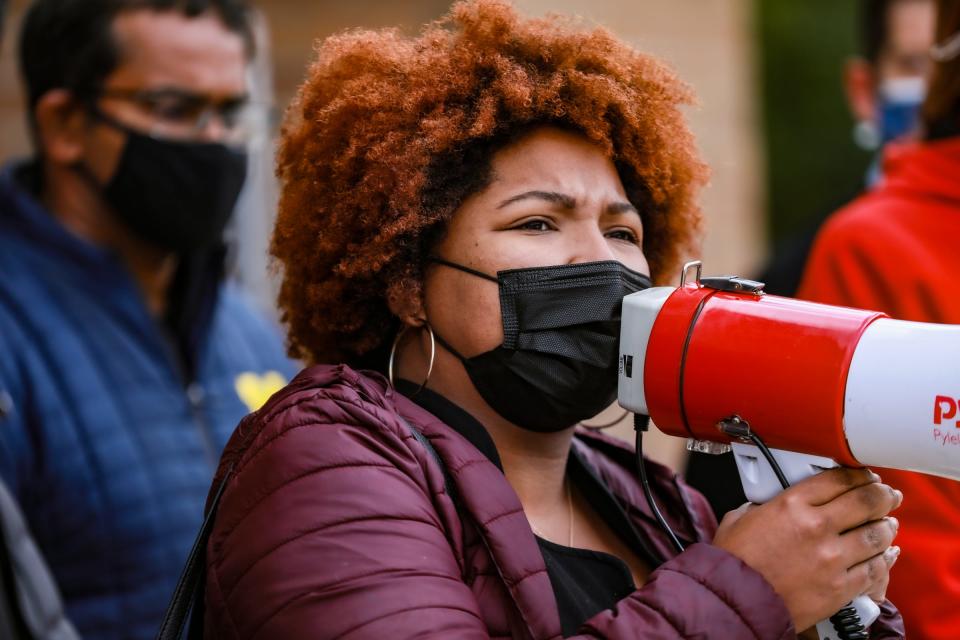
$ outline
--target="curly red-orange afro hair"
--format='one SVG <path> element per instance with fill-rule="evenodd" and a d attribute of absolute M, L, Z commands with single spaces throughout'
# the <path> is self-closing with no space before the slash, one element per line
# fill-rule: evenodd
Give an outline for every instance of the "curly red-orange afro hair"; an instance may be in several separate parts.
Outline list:
<path fill-rule="evenodd" d="M 698 243 L 702 215 L 694 199 L 707 174 L 679 107 L 693 100 L 690 91 L 660 62 L 631 48 L 602 28 L 585 29 L 565 18 L 525 19 L 499 0 L 473 0 L 456 4 L 448 16 L 426 27 L 418 38 L 405 38 L 395 30 L 349 32 L 325 40 L 286 118 L 277 169 L 283 186 L 271 252 L 283 268 L 279 305 L 289 329 L 290 355 L 309 361 L 363 363 L 363 355 L 389 344 L 396 324 L 386 305 L 387 292 L 398 287 L 419 287 L 423 258 L 465 198 L 490 183 L 490 157 L 508 141 L 543 123 L 575 129 L 600 146 L 615 162 L 629 198 L 642 213 L 645 251 L 655 280 L 676 272 L 682 251 Z"/>

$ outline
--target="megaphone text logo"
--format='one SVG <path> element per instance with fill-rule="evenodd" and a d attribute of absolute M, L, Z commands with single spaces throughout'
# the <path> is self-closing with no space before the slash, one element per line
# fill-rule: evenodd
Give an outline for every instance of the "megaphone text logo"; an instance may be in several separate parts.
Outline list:
<path fill-rule="evenodd" d="M 941 425 L 943 420 L 950 420 L 957 416 L 958 408 L 958 404 L 956 400 L 948 396 L 939 395 L 935 397 L 934 410 L 934 425 Z M 954 423 L 957 428 L 960 428 L 960 419 Z"/>
<path fill-rule="evenodd" d="M 948 396 L 939 395 L 935 397 L 934 406 L 934 425 L 940 425 L 945 421 L 952 421 L 956 428 L 960 429 L 960 420 L 955 420 L 958 416 L 958 401 L 952 397 Z M 945 432 L 938 429 L 934 429 L 934 437 L 942 446 L 951 445 L 960 445 L 960 432 L 954 431 Z"/>

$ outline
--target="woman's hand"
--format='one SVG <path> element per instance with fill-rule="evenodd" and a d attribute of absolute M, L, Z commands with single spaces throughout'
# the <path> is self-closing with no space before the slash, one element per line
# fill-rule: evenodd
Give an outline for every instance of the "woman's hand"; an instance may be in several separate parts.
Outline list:
<path fill-rule="evenodd" d="M 886 599 L 886 591 L 889 584 L 889 571 L 895 563 L 900 554 L 900 547 L 896 546 L 891 546 L 884 552 L 883 557 L 887 564 L 887 571 L 877 578 L 865 594 L 878 604 L 883 603 Z M 890 518 L 895 521 L 895 518 Z"/>
<path fill-rule="evenodd" d="M 901 504 L 903 494 L 879 482 L 879 476 L 866 469 L 837 468 L 825 471 L 786 490 L 764 505 L 746 505 L 726 515 L 721 522 L 713 543 L 737 556 L 766 578 L 785 602 L 797 629 L 806 629 L 835 613 L 856 596 L 866 593 L 875 600 L 883 600 L 889 576 L 889 570 L 899 553 L 899 549 L 889 547 L 898 529 L 898 521 L 886 515 Z"/>

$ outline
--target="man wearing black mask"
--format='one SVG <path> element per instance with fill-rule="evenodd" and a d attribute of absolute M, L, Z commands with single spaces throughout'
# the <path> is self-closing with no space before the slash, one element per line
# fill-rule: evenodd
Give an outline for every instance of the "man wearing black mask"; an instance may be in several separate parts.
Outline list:
<path fill-rule="evenodd" d="M 84 638 L 152 638 L 201 518 L 206 492 L 220 453 L 235 424 L 293 373 L 277 332 L 231 287 L 223 284 L 224 252 L 221 236 L 244 181 L 247 113 L 246 73 L 253 46 L 248 11 L 243 0 L 35 0 L 26 13 L 20 43 L 20 65 L 26 88 L 35 152 L 33 160 L 6 168 L 0 176 L 0 385 L 10 404 L 0 427 L 0 476 L 18 500 L 63 592 L 68 614 Z"/>

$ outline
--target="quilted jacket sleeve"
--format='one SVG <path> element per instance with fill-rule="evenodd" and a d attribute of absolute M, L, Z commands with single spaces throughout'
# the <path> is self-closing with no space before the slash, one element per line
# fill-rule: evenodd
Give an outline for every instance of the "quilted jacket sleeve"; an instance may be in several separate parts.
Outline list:
<path fill-rule="evenodd" d="M 690 546 L 687 550 L 658 569 L 644 587 L 622 601 L 616 611 L 600 613 L 584 626 L 585 637 L 628 638 L 640 628 L 645 630 L 644 638 L 715 638 L 717 629 L 724 629 L 723 637 L 764 640 L 796 638 L 796 632 L 783 602 L 761 576 L 730 554 L 710 545 L 701 543 Z M 894 606 L 886 602 L 881 605 L 881 615 L 870 628 L 870 639 L 875 640 L 892 640 L 905 638 L 901 616 Z"/>
<path fill-rule="evenodd" d="M 795 632 L 788 612 L 782 600 L 760 575 L 731 554 L 709 544 L 699 543 L 691 546 L 655 571 L 643 587 L 621 602 L 616 610 L 604 612 L 591 619 L 584 627 L 585 637 L 619 638 L 714 638 L 720 629 L 724 638 L 771 640 L 794 638 Z"/>
<path fill-rule="evenodd" d="M 428 463 L 414 454 L 415 447 L 391 416 L 347 393 L 317 402 L 315 398 L 287 403 L 276 415 L 259 416 L 260 426 L 242 422 L 240 430 L 256 426 L 260 432 L 234 464 L 234 476 L 224 494 L 208 550 L 207 607 L 207 637 L 237 639 L 408 638 L 412 637 L 487 638 L 474 595 L 460 577 L 461 571 L 431 497 L 444 486 L 429 486 L 422 469 Z M 362 426 L 379 423 L 383 428 Z"/>
<path fill-rule="evenodd" d="M 898 609 L 888 600 L 880 604 L 881 615 L 870 628 L 870 636 L 871 640 L 899 640 L 906 637 L 904 622 Z"/>

